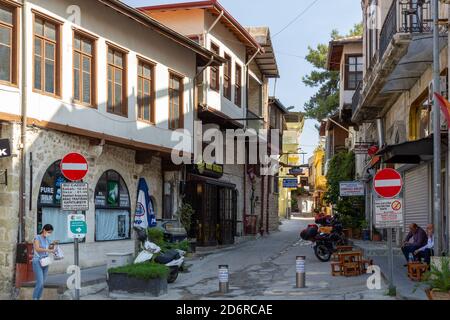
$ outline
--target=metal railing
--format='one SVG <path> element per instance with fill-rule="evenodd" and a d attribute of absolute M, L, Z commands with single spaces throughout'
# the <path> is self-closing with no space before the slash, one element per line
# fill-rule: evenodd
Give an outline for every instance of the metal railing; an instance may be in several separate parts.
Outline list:
<path fill-rule="evenodd" d="M 381 30 L 379 47 L 380 53 L 380 60 L 384 54 L 395 34 L 400 33 L 427 33 L 432 31 L 431 7 L 430 0 L 394 0 L 389 10 Z"/>

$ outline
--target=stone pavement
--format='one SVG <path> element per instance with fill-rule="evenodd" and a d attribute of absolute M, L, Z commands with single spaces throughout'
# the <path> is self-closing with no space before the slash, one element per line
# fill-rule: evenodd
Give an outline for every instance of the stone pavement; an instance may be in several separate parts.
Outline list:
<path fill-rule="evenodd" d="M 284 220 L 279 232 L 270 234 L 254 241 L 250 241 L 239 244 L 230 249 L 217 251 L 195 258 L 189 262 L 192 266 L 189 273 L 182 273 L 174 284 L 170 284 L 167 295 L 151 299 L 170 300 L 228 299 L 261 300 L 269 299 L 278 300 L 366 300 L 377 299 L 391 300 L 395 298 L 386 296 L 387 288 L 384 282 L 380 290 L 368 290 L 366 283 L 368 275 L 364 275 L 356 277 L 331 277 L 330 263 L 320 262 L 315 256 L 310 243 L 299 239 L 299 231 L 313 220 L 301 218 L 300 219 Z M 295 288 L 295 259 L 297 255 L 306 255 L 306 288 L 302 289 Z M 218 268 L 219 264 L 228 264 L 230 269 L 230 292 L 225 295 L 218 294 Z M 82 299 L 149 299 L 143 296 L 110 294 L 105 290 L 97 294 L 87 296 Z"/>

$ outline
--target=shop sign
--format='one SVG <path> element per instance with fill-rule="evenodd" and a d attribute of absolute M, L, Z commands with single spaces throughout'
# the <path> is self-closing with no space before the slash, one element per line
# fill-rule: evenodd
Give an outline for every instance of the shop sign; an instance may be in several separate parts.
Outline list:
<path fill-rule="evenodd" d="M 10 143 L 9 139 L 0 139 L 0 158 L 4 158 L 9 157 L 11 156 L 11 152 Z"/>
<path fill-rule="evenodd" d="M 364 185 L 362 182 L 356 181 L 352 181 L 354 182 L 340 182 L 340 195 L 341 197 L 360 196 L 364 196 L 365 194 Z"/>
<path fill-rule="evenodd" d="M 303 168 L 297 167 L 289 169 L 289 174 L 292 175 L 296 176 L 298 175 L 302 175 L 303 173 Z"/>
<path fill-rule="evenodd" d="M 224 168 L 223 170 L 223 165 L 219 164 L 210 164 L 203 162 L 195 165 L 194 166 L 194 171 L 199 174 L 205 176 L 216 178 L 219 178 L 223 176 Z"/>
<path fill-rule="evenodd" d="M 283 179 L 283 188 L 296 189 L 298 188 L 298 182 L 297 178 L 285 178 L 287 179 Z"/>
<path fill-rule="evenodd" d="M 403 227 L 404 223 L 403 208 L 403 198 L 394 198 L 392 199 L 379 199 L 375 200 L 375 227 L 380 229 L 385 228 L 396 228 Z"/>

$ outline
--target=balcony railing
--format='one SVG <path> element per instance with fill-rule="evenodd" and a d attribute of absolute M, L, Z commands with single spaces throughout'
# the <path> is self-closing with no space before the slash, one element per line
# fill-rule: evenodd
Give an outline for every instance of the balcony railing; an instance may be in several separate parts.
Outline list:
<path fill-rule="evenodd" d="M 400 33 L 427 33 L 432 31 L 431 0 L 394 0 L 387 15 L 381 30 L 380 37 L 380 60 L 384 54 L 395 34 Z"/>
<path fill-rule="evenodd" d="M 363 82 L 361 81 L 359 81 L 355 90 L 354 94 L 352 98 L 352 115 L 355 114 L 356 111 L 358 107 L 361 97 L 362 92 L 362 88 Z"/>

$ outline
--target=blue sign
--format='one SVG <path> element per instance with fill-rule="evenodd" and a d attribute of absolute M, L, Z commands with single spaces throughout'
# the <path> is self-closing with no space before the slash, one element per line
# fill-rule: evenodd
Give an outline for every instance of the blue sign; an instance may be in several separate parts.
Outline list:
<path fill-rule="evenodd" d="M 298 179 L 296 178 L 285 178 L 287 179 L 283 179 L 283 188 L 298 188 Z"/>

